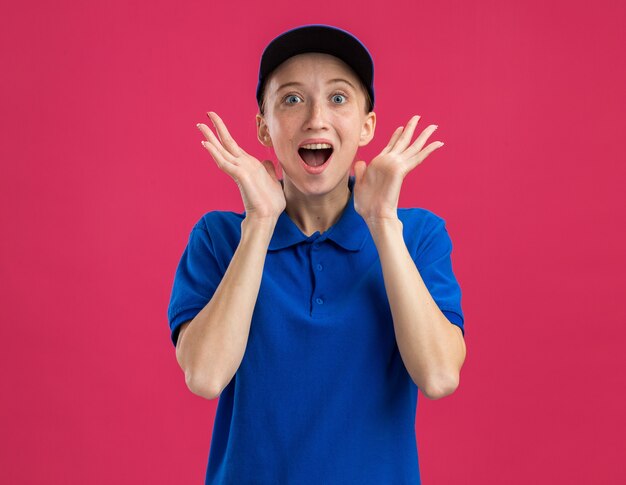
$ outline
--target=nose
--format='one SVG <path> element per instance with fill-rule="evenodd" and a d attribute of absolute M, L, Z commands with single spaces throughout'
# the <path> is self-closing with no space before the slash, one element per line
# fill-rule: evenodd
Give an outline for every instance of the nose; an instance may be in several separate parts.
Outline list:
<path fill-rule="evenodd" d="M 309 105 L 305 122 L 304 128 L 311 131 L 318 130 L 327 129 L 328 127 L 327 113 L 324 101 L 316 98 L 312 100 Z"/>

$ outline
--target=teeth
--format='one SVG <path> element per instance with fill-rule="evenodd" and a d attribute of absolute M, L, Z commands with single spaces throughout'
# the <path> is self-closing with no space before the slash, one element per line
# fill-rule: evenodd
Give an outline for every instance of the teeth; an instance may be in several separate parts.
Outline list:
<path fill-rule="evenodd" d="M 323 143 L 320 143 L 316 144 L 306 144 L 301 146 L 300 148 L 311 149 L 326 149 L 331 148 L 333 147 L 329 144 Z"/>

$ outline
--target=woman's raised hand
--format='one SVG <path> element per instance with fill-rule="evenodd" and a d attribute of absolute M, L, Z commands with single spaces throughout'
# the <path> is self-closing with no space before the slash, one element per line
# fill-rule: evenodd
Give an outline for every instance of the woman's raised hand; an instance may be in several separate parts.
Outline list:
<path fill-rule="evenodd" d="M 387 146 L 368 165 L 363 161 L 357 161 L 354 166 L 355 175 L 354 198 L 355 210 L 368 222 L 384 219 L 397 219 L 397 207 L 402 183 L 407 174 L 423 161 L 430 153 L 444 145 L 439 140 L 423 146 L 437 128 L 437 125 L 430 125 L 424 129 L 415 141 L 410 143 L 420 117 L 415 115 L 409 121 L 406 126 L 397 128 L 393 134 Z"/>
<path fill-rule="evenodd" d="M 286 202 L 282 186 L 277 177 L 275 169 L 271 160 L 265 160 L 261 162 L 241 149 L 230 135 L 222 119 L 215 112 L 207 112 L 208 116 L 217 131 L 218 138 L 207 125 L 201 123 L 197 125 L 206 139 L 202 144 L 212 156 L 219 168 L 233 178 L 238 185 L 243 201 L 247 217 L 270 220 L 278 218 L 285 208 Z"/>

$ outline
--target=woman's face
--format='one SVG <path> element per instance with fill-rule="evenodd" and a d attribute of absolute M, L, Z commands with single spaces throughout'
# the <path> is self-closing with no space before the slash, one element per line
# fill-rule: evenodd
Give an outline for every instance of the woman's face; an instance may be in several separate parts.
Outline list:
<path fill-rule="evenodd" d="M 366 145 L 373 138 L 376 119 L 375 112 L 365 113 L 366 97 L 358 77 L 344 62 L 334 56 L 318 53 L 307 53 L 292 57 L 279 66 L 272 74 L 265 86 L 265 114 L 257 116 L 257 135 L 262 144 L 272 147 L 281 166 L 286 189 L 294 188 L 304 195 L 323 195 L 329 193 L 347 181 L 358 147 Z"/>

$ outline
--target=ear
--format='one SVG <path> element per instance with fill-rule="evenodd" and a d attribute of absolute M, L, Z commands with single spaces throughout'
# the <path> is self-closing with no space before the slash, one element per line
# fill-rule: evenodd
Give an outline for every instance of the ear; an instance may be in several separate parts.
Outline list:
<path fill-rule="evenodd" d="M 368 144 L 372 140 L 374 136 L 376 124 L 376 114 L 372 111 L 367 114 L 362 127 L 359 142 L 359 146 L 364 146 Z"/>
<path fill-rule="evenodd" d="M 261 144 L 267 147 L 271 147 L 272 145 L 271 139 L 268 128 L 263 116 L 257 113 L 256 117 L 257 137 Z"/>

